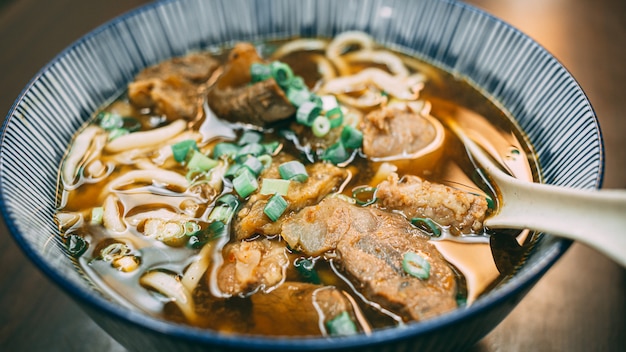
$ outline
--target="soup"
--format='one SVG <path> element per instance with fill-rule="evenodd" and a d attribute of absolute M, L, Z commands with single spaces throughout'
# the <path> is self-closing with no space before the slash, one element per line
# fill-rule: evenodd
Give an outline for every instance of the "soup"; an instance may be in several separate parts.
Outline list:
<path fill-rule="evenodd" d="M 60 203 L 56 218 L 68 253 L 99 290 L 124 305 L 164 319 L 227 333 L 292 336 L 329 336 L 355 334 L 429 319 L 473 303 L 476 299 L 513 273 L 533 240 L 527 232 L 493 234 L 481 222 L 498 207 L 498 191 L 474 165 L 462 145 L 445 126 L 449 118 L 466 127 L 517 177 L 533 180 L 538 174 L 528 146 L 505 113 L 465 82 L 409 56 L 379 46 L 364 32 L 345 32 L 332 39 L 300 39 L 254 44 L 241 42 L 230 48 L 194 53 L 157 64 L 139 73 L 124 94 L 100 110 L 75 136 L 60 168 Z"/>

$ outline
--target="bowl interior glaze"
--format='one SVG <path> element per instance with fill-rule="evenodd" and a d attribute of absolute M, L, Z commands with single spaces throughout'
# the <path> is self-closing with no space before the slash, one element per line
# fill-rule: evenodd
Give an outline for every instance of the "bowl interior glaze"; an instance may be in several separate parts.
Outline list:
<path fill-rule="evenodd" d="M 129 348 L 176 346 L 191 350 L 202 344 L 225 349 L 303 350 L 356 348 L 372 350 L 424 347 L 442 349 L 453 349 L 476 342 L 502 320 L 527 291 L 566 250 L 571 242 L 543 235 L 518 273 L 510 281 L 478 300 L 474 305 L 422 323 L 410 324 L 405 328 L 378 331 L 370 335 L 329 340 L 324 338 L 279 340 L 259 337 L 227 336 L 162 321 L 123 307 L 94 289 L 65 255 L 53 219 L 57 194 L 58 166 L 75 131 L 100 107 L 121 93 L 139 70 L 167 58 L 242 40 L 253 41 L 301 36 L 329 37 L 346 30 L 367 31 L 380 43 L 416 56 L 467 80 L 509 112 L 535 149 L 541 168 L 543 182 L 577 188 L 593 189 L 601 187 L 603 172 L 603 145 L 597 119 L 584 93 L 569 72 L 550 54 L 527 36 L 503 22 L 475 8 L 453 1 L 368 0 L 360 1 L 307 0 L 303 1 L 275 0 L 180 0 L 154 3 L 115 19 L 83 37 L 61 53 L 35 76 L 15 102 L 4 123 L 0 153 L 0 179 L 1 209 L 9 230 L 28 257 L 52 280 L 85 307 L 100 325 Z"/>

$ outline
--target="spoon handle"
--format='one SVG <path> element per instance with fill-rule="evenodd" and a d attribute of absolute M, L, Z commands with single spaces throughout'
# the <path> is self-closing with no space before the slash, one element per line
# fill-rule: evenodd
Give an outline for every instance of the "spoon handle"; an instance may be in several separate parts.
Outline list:
<path fill-rule="evenodd" d="M 502 200 L 497 213 L 484 221 L 484 225 L 491 228 L 528 229 L 539 231 L 581 242 L 603 253 L 626 268 L 626 190 L 582 190 L 546 184 L 532 183 L 515 178 L 502 171 L 486 152 L 470 138 L 465 133 L 455 122 L 448 122 L 449 126 L 462 141 L 470 154 L 494 180 L 501 192 Z"/>
<path fill-rule="evenodd" d="M 498 185 L 502 193 L 504 203 L 496 215 L 485 220 L 485 226 L 493 228 L 533 229 L 577 241 L 592 247 L 608 256 L 626 268 L 626 190 L 599 190 L 593 191 L 567 188 L 550 185 L 525 182 L 512 178 L 506 181 L 498 180 Z"/>

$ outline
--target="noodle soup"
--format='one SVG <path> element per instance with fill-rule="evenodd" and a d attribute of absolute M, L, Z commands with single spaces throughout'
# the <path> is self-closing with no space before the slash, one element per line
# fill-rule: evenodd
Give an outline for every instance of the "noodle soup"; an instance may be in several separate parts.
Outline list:
<path fill-rule="evenodd" d="M 461 144 L 445 127 L 446 118 L 471 127 L 516 177 L 532 180 L 537 170 L 529 148 L 506 114 L 466 83 L 416 59 L 378 46 L 363 32 L 345 32 L 332 39 L 298 39 L 258 44 L 240 43 L 220 51 L 192 53 L 140 71 L 125 94 L 100 111 L 76 135 L 61 166 L 61 200 L 56 218 L 68 251 L 96 287 L 128 307 L 178 322 L 229 333 L 293 336 L 330 336 L 356 334 L 431 318 L 474 303 L 477 298 L 513 273 L 533 240 L 529 233 L 502 233 L 497 241 L 481 223 L 499 205 L 498 193 L 472 163 Z"/>

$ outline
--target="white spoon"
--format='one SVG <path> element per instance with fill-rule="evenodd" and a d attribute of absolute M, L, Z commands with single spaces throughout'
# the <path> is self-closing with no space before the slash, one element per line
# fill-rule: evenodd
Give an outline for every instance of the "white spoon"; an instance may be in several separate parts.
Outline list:
<path fill-rule="evenodd" d="M 469 152 L 496 184 L 502 197 L 502 201 L 496 213 L 484 221 L 484 225 L 489 228 L 528 229 L 539 231 L 577 241 L 585 244 L 603 253 L 626 268 L 626 190 L 585 190 L 528 182 L 513 177 L 502 171 L 487 153 L 477 144 L 453 121 L 449 120 L 446 124 L 461 140 Z"/>

